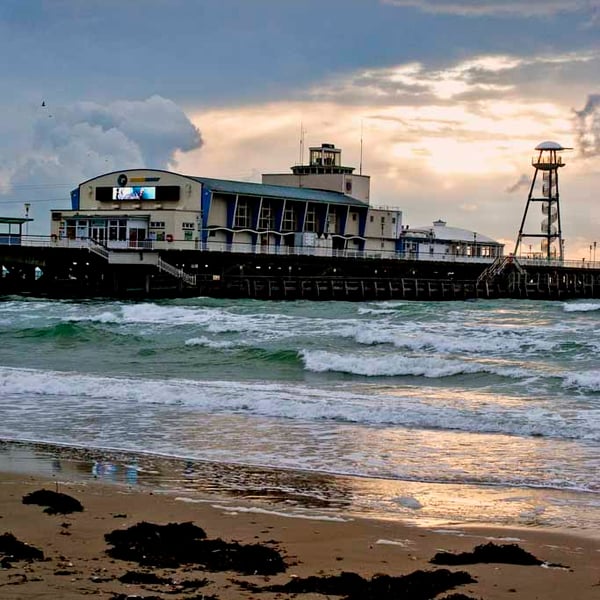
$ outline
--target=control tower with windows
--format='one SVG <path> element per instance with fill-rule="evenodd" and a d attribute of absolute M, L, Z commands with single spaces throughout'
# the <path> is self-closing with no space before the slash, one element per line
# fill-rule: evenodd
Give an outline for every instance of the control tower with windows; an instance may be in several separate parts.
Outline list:
<path fill-rule="evenodd" d="M 532 158 L 532 165 L 535 170 L 517 239 L 514 254 L 518 255 L 519 251 L 523 252 L 522 244 L 523 238 L 541 238 L 540 254 L 533 254 L 549 260 L 553 259 L 564 260 L 564 244 L 562 236 L 559 198 L 558 169 L 565 165 L 559 152 L 572 149 L 563 147 L 558 143 L 551 141 L 544 141 L 534 148 L 539 153 Z M 534 229 L 529 232 L 525 230 L 529 208 L 532 202 L 541 202 L 542 220 L 539 231 Z M 540 171 L 543 175 L 538 178 Z"/>
<path fill-rule="evenodd" d="M 317 147 L 309 147 L 309 164 L 296 165 L 291 167 L 292 174 L 262 174 L 262 184 L 315 189 L 337 192 L 368 203 L 370 194 L 370 177 L 354 173 L 355 168 L 342 165 L 341 149 L 330 143 L 324 143 Z"/>

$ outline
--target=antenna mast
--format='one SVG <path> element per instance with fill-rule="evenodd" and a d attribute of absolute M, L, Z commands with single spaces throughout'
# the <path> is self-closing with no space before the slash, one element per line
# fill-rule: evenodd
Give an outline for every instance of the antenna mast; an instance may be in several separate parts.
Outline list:
<path fill-rule="evenodd" d="M 300 146 L 299 153 L 300 151 L 299 159 L 299 163 L 301 167 L 303 165 L 304 143 L 304 133 L 303 124 L 301 120 L 300 135 Z"/>
<path fill-rule="evenodd" d="M 359 174 L 362 175 L 363 154 L 363 122 L 361 119 L 361 126 L 360 147 L 360 157 Z"/>

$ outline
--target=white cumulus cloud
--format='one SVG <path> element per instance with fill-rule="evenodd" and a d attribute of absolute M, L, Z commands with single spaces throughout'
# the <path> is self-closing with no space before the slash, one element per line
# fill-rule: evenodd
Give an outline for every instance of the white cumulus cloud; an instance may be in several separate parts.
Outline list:
<path fill-rule="evenodd" d="M 200 132 L 178 105 L 168 99 L 156 95 L 143 100 L 120 100 L 104 104 L 89 102 L 79 102 L 64 106 L 53 106 L 49 100 L 18 123 L 10 124 L 14 134 L 11 144 L 0 146 L 0 204 L 4 213 L 16 212 L 8 205 L 18 205 L 22 202 L 30 202 L 35 220 L 46 223 L 51 205 L 42 203 L 54 201 L 54 206 L 64 206 L 68 202 L 69 190 L 88 178 L 110 171 L 127 168 L 176 168 L 176 152 L 187 152 L 201 147 L 203 142 Z M 44 231 L 43 223 L 39 228 Z"/>

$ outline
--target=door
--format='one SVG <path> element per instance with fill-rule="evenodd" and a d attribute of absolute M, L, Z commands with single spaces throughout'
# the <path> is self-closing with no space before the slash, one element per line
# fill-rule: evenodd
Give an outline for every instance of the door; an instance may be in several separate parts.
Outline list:
<path fill-rule="evenodd" d="M 102 226 L 92 225 L 91 230 L 91 237 L 100 244 L 104 245 L 106 241 L 106 227 Z"/>
<path fill-rule="evenodd" d="M 129 228 L 129 246 L 134 248 L 138 247 L 142 247 L 146 246 L 142 243 L 146 240 L 146 229 L 142 228 Z"/>

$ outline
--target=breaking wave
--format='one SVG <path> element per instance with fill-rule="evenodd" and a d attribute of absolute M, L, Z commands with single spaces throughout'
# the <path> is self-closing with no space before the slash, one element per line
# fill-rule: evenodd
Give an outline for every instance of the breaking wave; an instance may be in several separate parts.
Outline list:
<path fill-rule="evenodd" d="M 321 372 L 331 371 L 371 377 L 384 376 L 419 376 L 429 378 L 442 378 L 465 374 L 488 373 L 504 377 L 517 378 L 533 377 L 539 375 L 537 372 L 528 370 L 514 365 L 508 366 L 496 366 L 492 363 L 481 363 L 474 361 L 423 356 L 419 357 L 410 357 L 399 354 L 391 354 L 376 356 L 367 356 L 359 354 L 342 354 L 325 351 L 313 351 L 303 350 L 300 354 L 308 371 Z"/>
<path fill-rule="evenodd" d="M 175 379 L 147 379 L 90 375 L 68 372 L 0 367 L 0 387 L 8 403 L 0 430 L 0 435 L 10 436 L 35 424 L 42 432 L 51 431 L 69 413 L 85 420 L 93 414 L 93 420 L 116 424 L 121 410 L 147 418 L 153 423 L 161 422 L 157 415 L 169 407 L 181 406 L 182 415 L 201 414 L 240 414 L 305 421 L 351 423 L 369 426 L 390 426 L 526 436 L 572 439 L 600 439 L 599 416 L 573 405 L 564 413 L 552 412 L 542 403 L 534 403 L 517 397 L 504 403 L 486 404 L 479 400 L 471 402 L 458 396 L 399 395 L 383 390 L 377 393 L 346 390 L 345 386 L 336 385 L 319 389 L 298 383 L 282 382 L 239 382 Z M 88 436 L 98 430 L 94 428 L 76 433 L 84 444 Z M 19 425 L 17 418 L 22 412 L 36 417 Z M 167 435 L 178 436 L 174 429 Z M 111 435 L 109 429 L 103 429 L 105 435 Z"/>
<path fill-rule="evenodd" d="M 588 312 L 593 311 L 600 310 L 600 303 L 583 303 L 565 303 L 563 306 L 563 310 L 566 312 Z"/>

